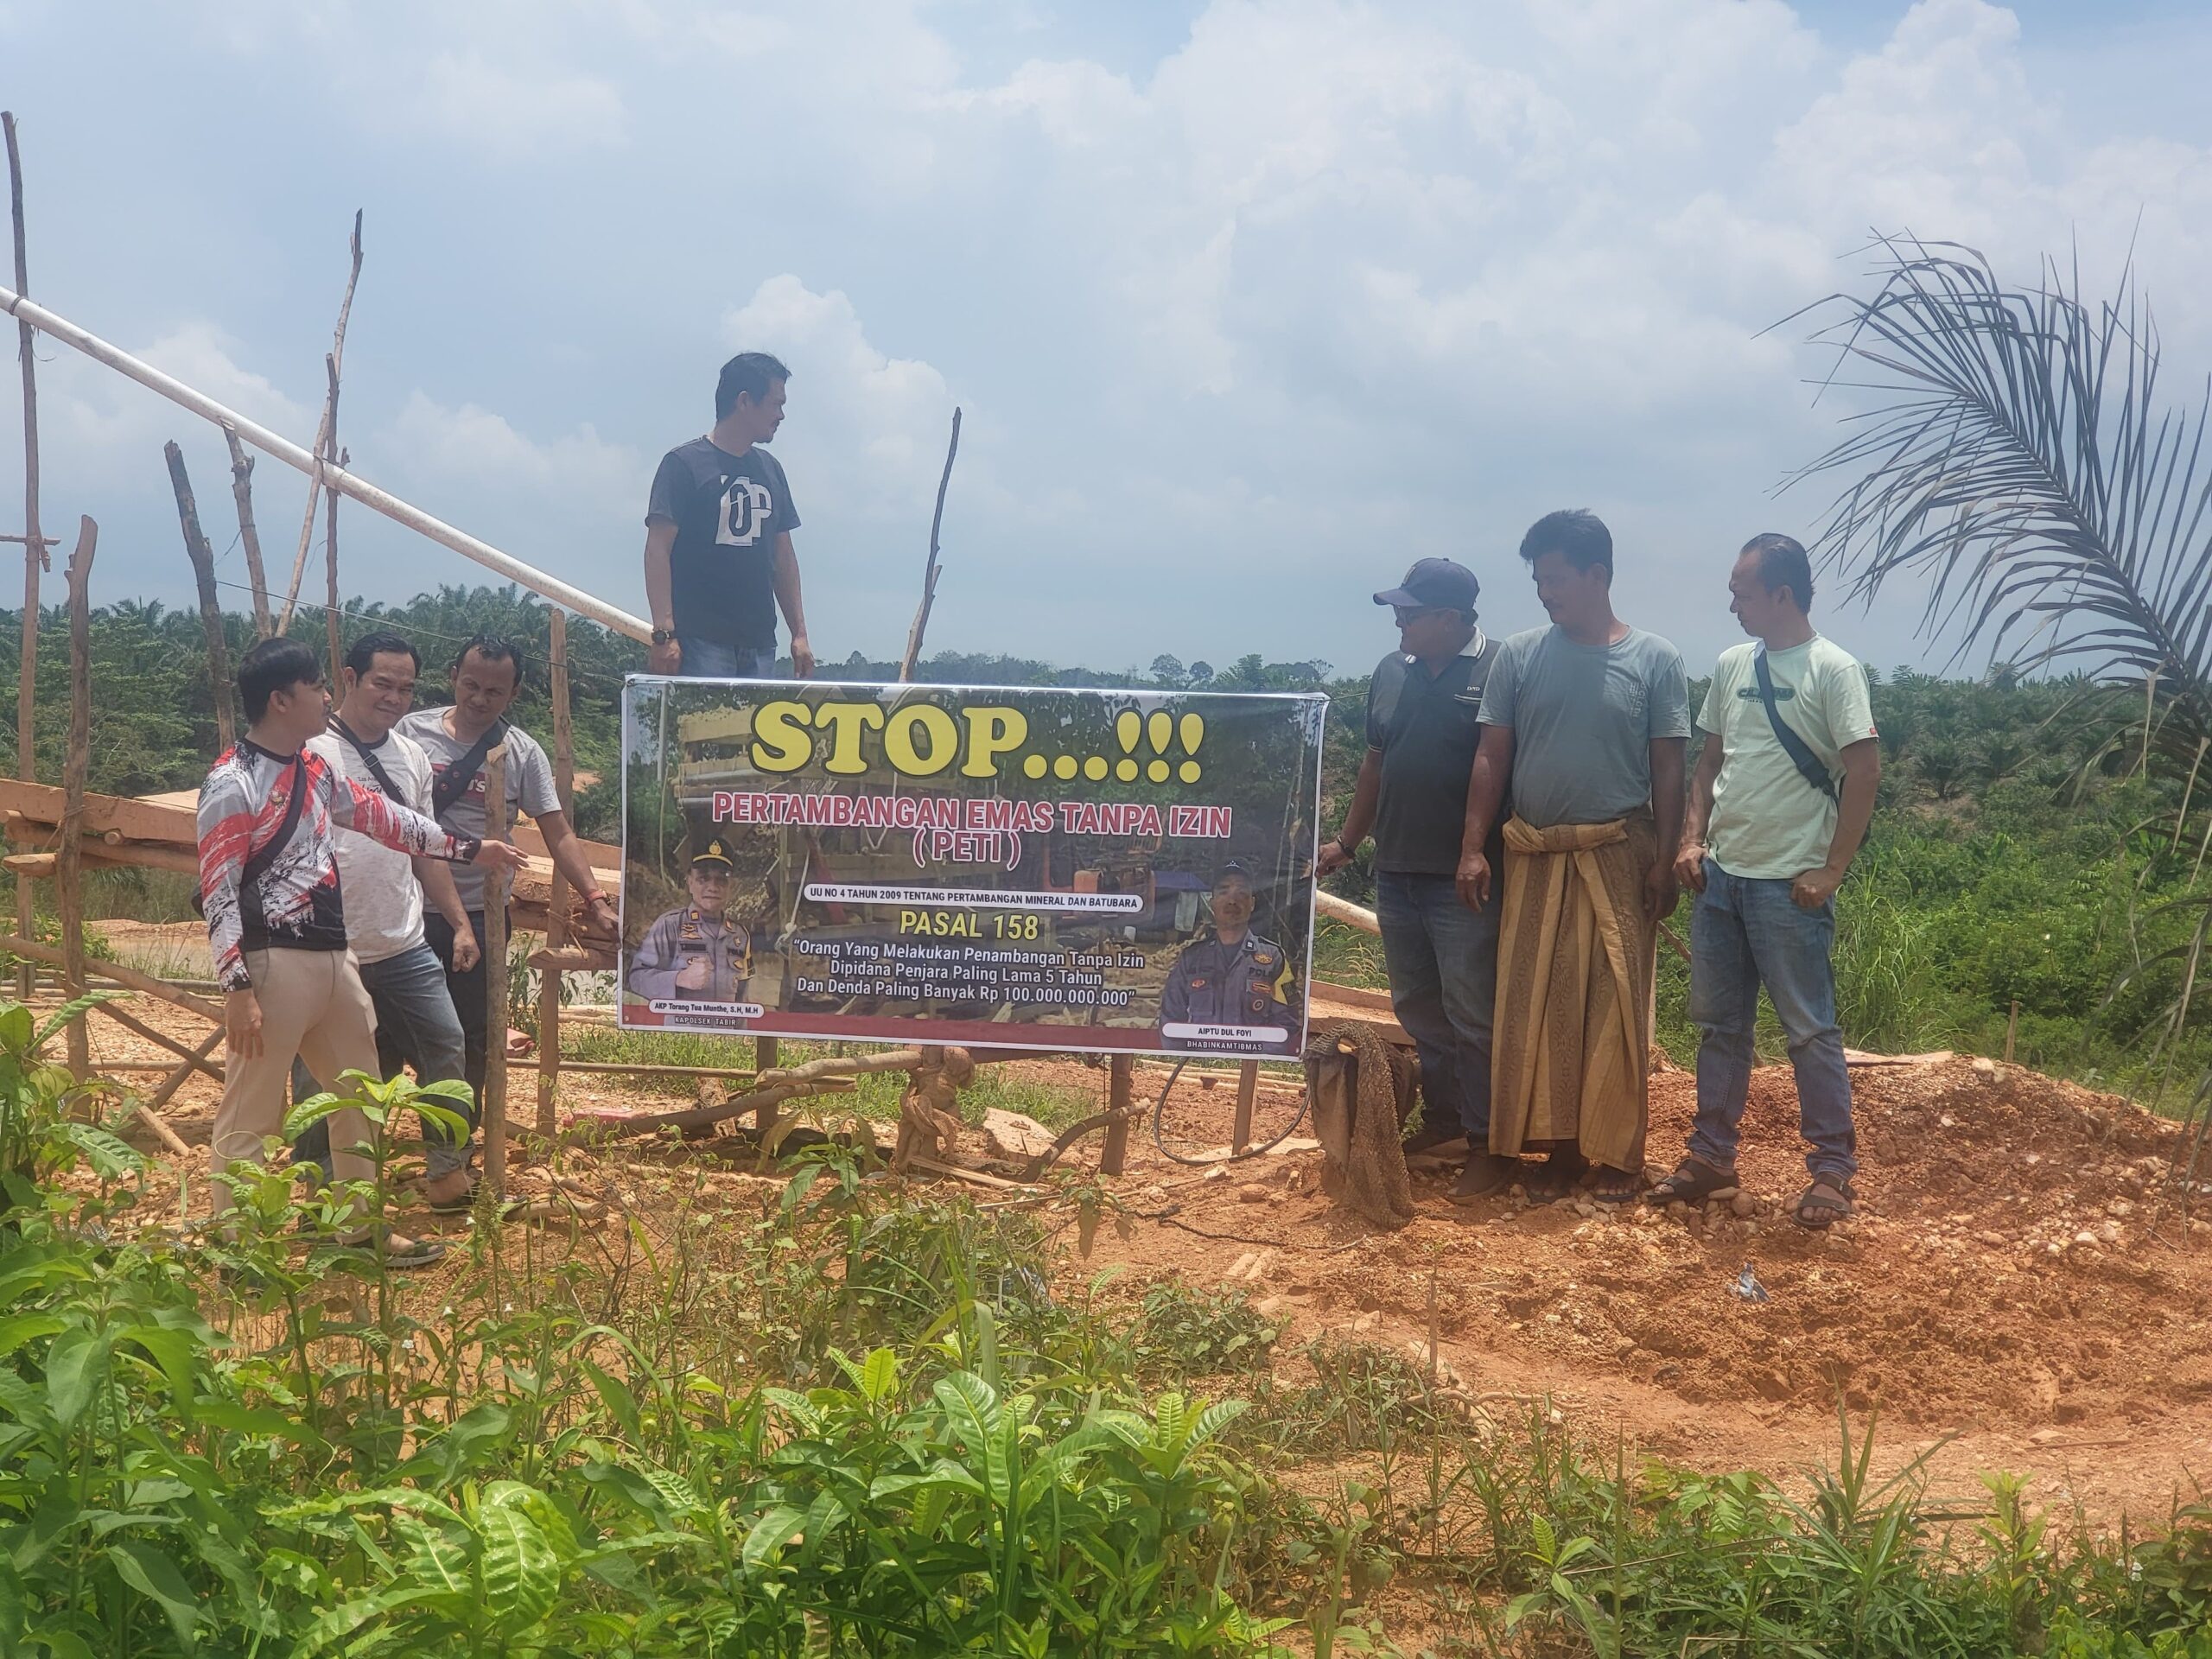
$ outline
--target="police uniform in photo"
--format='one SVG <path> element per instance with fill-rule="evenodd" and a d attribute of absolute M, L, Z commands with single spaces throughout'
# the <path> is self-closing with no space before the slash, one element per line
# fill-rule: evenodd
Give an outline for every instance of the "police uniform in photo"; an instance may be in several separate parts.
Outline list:
<path fill-rule="evenodd" d="M 1183 950 L 1172 966 L 1161 997 L 1161 1023 L 1281 1027 L 1287 1032 L 1279 1046 L 1286 1047 L 1295 1039 L 1288 1000 L 1294 976 L 1287 953 L 1281 946 L 1248 930 L 1236 944 L 1224 943 L 1211 927 Z M 1164 1037 L 1166 1047 L 1203 1049 L 1217 1045 L 1188 1038 Z M 1231 864 L 1224 870 L 1250 880 L 1243 867 Z M 1224 1043 L 1224 1046 L 1243 1048 L 1245 1045 Z"/>
<path fill-rule="evenodd" d="M 627 982 L 631 992 L 650 1001 L 741 1002 L 753 969 L 753 931 L 749 925 L 689 903 L 661 916 L 650 926 L 632 956 Z M 716 839 L 691 860 L 692 869 L 734 870 L 723 842 Z M 709 970 L 705 984 L 678 985 L 679 976 L 703 963 Z"/>

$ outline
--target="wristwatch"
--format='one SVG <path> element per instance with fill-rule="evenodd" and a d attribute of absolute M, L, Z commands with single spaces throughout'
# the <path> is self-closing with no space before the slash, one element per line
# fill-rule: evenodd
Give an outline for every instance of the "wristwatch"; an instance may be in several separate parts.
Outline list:
<path fill-rule="evenodd" d="M 655 627 L 652 632 L 651 637 L 652 644 L 655 645 L 663 645 L 675 642 L 677 637 L 673 630 Z"/>

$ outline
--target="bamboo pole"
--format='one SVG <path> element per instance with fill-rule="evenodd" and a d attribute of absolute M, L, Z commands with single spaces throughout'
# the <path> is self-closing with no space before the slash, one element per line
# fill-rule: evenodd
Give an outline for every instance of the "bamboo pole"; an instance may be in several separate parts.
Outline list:
<path fill-rule="evenodd" d="M 334 330 L 332 353 L 327 354 L 329 386 L 312 454 L 317 464 L 309 469 L 310 485 L 295 561 L 276 631 L 281 633 L 288 629 L 297 598 L 313 536 L 319 488 L 328 487 L 328 477 L 320 463 L 335 456 L 330 447 L 336 418 L 335 402 L 339 365 L 342 365 L 345 335 L 362 262 L 362 211 L 357 210 L 350 245 L 351 266 Z"/>
<path fill-rule="evenodd" d="M 535 1126 L 541 1157 L 551 1149 L 556 1133 L 556 1106 L 560 1068 L 561 971 L 550 964 L 540 968 L 537 1030 L 538 1053 Z M 550 615 L 549 683 L 553 719 L 555 779 L 561 810 L 573 821 L 573 742 L 565 611 L 556 607 Z M 565 876 L 556 861 L 549 883 L 544 955 L 564 952 L 568 943 L 568 892 Z"/>
<path fill-rule="evenodd" d="M 270 638 L 274 631 L 269 604 L 266 574 L 252 504 L 251 478 L 255 461 L 245 453 L 236 431 L 226 426 L 225 435 L 231 459 L 232 486 L 240 529 L 240 537 L 249 575 L 257 639 Z"/>
<path fill-rule="evenodd" d="M 645 620 L 530 565 L 312 453 L 14 291 L 0 288 L 0 308 L 57 341 L 111 368 L 212 423 L 232 429 L 245 442 L 401 524 L 554 602 L 643 644 L 650 640 L 651 627 Z"/>
<path fill-rule="evenodd" d="M 82 919 L 82 828 L 90 748 L 89 577 L 97 547 L 98 527 L 89 516 L 80 518 L 79 535 L 67 569 L 70 636 L 70 700 L 68 746 L 64 762 L 65 811 L 61 825 L 57 887 L 67 993 L 72 998 L 84 995 L 86 986 Z M 67 1039 L 68 1063 L 73 1074 L 81 1080 L 90 1077 L 88 1039 L 83 1020 L 69 1024 Z"/>
<path fill-rule="evenodd" d="M 22 613 L 17 723 L 17 777 L 23 781 L 35 781 L 35 680 L 41 571 L 50 567 L 48 539 L 42 536 L 40 516 L 41 471 L 32 325 L 19 319 L 17 333 L 23 407 L 25 548 L 24 601 Z M 19 143 L 13 112 L 0 112 L 9 167 L 15 285 L 18 292 L 28 291 L 26 226 Z M 18 884 L 16 897 L 16 931 L 26 938 L 35 931 L 34 896 L 27 884 Z M 27 963 L 18 969 L 18 998 L 27 999 L 32 991 L 32 970 Z"/>
<path fill-rule="evenodd" d="M 221 1027 L 226 1021 L 226 1009 L 219 1004 L 121 963 L 103 961 L 91 969 L 92 976 L 156 998 L 200 1014 Z M 16 937 L 0 937 L 0 950 L 53 967 L 67 968 L 63 952 L 36 941 Z"/>
<path fill-rule="evenodd" d="M 962 417 L 961 410 L 957 405 L 953 412 L 948 451 L 937 493 L 925 565 L 922 594 L 902 658 L 899 677 L 900 683 L 911 683 L 917 665 L 939 574 L 939 534 L 949 481 L 957 448 Z"/>
<path fill-rule="evenodd" d="M 495 1200 L 504 1202 L 506 1196 L 507 970 L 507 888 L 505 873 L 486 873 L 486 935 L 483 950 L 486 1007 L 486 1075 L 480 1113 L 485 1148 L 485 1173 Z M 507 840 L 509 810 L 505 783 L 507 748 L 504 741 L 490 749 L 483 766 L 486 783 L 485 840 Z"/>
<path fill-rule="evenodd" d="M 235 742 L 232 696 L 223 619 L 216 588 L 212 548 L 203 531 L 180 445 L 173 440 L 165 444 L 165 454 L 177 505 L 186 550 L 194 569 L 208 659 L 212 693 L 220 748 L 228 752 Z"/>

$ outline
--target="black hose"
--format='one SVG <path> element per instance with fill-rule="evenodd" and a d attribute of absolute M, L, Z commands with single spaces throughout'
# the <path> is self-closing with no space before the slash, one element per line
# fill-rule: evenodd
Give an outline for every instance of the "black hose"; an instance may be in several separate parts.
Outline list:
<path fill-rule="evenodd" d="M 1179 1059 L 1164 1084 L 1153 1111 L 1153 1139 L 1160 1154 L 1173 1161 L 1190 1166 L 1204 1166 L 1243 1160 L 1267 1154 L 1294 1135 L 1304 1121 L 1310 1104 L 1310 1095 L 1302 1095 L 1299 1110 L 1285 1130 L 1268 1141 L 1239 1152 L 1232 1151 L 1227 1159 L 1185 1157 L 1166 1147 L 1162 1133 L 1165 1109 L 1172 1090 L 1187 1063 L 1187 1059 Z"/>

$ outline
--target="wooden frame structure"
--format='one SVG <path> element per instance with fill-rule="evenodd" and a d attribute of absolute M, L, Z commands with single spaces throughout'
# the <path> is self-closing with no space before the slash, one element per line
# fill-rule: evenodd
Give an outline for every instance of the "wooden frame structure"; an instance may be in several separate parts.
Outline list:
<path fill-rule="evenodd" d="M 24 963 L 17 989 L 30 995 L 33 963 L 57 969 L 73 995 L 99 979 L 204 1018 L 213 1027 L 195 1047 L 167 1036 L 118 1006 L 98 1012 L 172 1058 L 105 1068 L 164 1071 L 162 1081 L 133 1107 L 173 1152 L 186 1150 L 159 1110 L 194 1073 L 221 1076 L 209 1058 L 226 1032 L 223 1006 L 189 988 L 85 956 L 81 871 L 87 866 L 128 865 L 197 874 L 193 810 L 173 798 L 103 797 L 86 788 L 90 740 L 89 577 L 98 527 L 86 517 L 68 566 L 70 734 L 62 787 L 37 782 L 34 751 L 39 579 L 54 542 L 41 531 L 33 336 L 39 332 L 162 395 L 225 432 L 260 638 L 282 632 L 297 600 L 320 493 L 327 499 L 328 645 L 334 673 L 340 653 L 336 514 L 342 494 L 524 587 L 550 602 L 554 769 L 563 812 L 572 810 L 574 766 L 566 624 L 571 610 L 638 641 L 650 637 L 645 622 L 466 533 L 346 470 L 334 429 L 346 321 L 361 267 L 360 215 L 354 218 L 348 278 L 327 365 L 327 393 L 314 447 L 302 447 L 263 427 L 29 299 L 21 164 L 13 116 L 0 111 L 10 174 L 15 288 L 0 288 L 0 306 L 16 319 L 22 385 L 26 461 L 25 533 L 0 537 L 25 549 L 17 779 L 0 784 L 0 821 L 14 849 L 3 861 L 17 880 L 16 931 L 0 946 Z M 772 1133 L 781 1102 L 849 1088 L 860 1075 L 901 1069 L 910 1074 L 908 1098 L 944 1085 L 948 1050 L 901 1047 L 779 1070 L 777 1039 L 756 1037 L 752 1069 L 568 1062 L 561 1053 L 562 981 L 568 973 L 615 968 L 617 950 L 578 930 L 567 881 L 539 842 L 512 894 L 517 924 L 542 932 L 545 946 L 529 958 L 540 975 L 535 1108 L 528 1139 L 542 1152 L 555 1143 L 559 1079 L 563 1069 L 750 1082 L 750 1091 L 721 1103 L 634 1119 L 635 1127 L 697 1129 L 749 1114 L 765 1135 Z M 304 473 L 310 481 L 307 512 L 281 616 L 274 624 L 252 506 L 247 443 Z M 221 738 L 232 740 L 226 643 L 209 548 L 177 444 L 166 449 L 187 552 L 194 568 Z M 503 1196 L 508 1146 L 505 973 L 486 974 L 493 1041 L 482 1112 L 488 1180 Z M 1135 1102 L 1134 1057 L 1109 1059 L 1109 1109 L 1090 1122 L 1104 1130 L 1099 1167 L 1107 1175 L 1122 1173 Z M 907 639 L 901 673 L 912 677 L 938 579 L 938 535 L 960 428 L 957 409 L 931 528 L 920 605 Z M 1402 1042 L 1384 997 L 1315 982 L 1315 1017 L 1372 1019 Z M 1240 1064 L 1230 1147 L 1241 1154 L 1249 1145 L 1260 1063 Z M 35 940 L 31 881 L 54 880 L 62 944 L 58 950 Z M 505 833 L 504 745 L 490 756 L 493 835 Z M 91 1071 L 86 1035 L 81 1020 L 69 1027 L 69 1063 L 80 1078 Z M 487 929 L 486 961 L 505 962 L 505 912 Z M 620 852 L 607 848 L 614 868 L 599 868 L 602 888 L 620 887 Z M 1033 1053 L 975 1052 L 973 1060 L 1038 1057 Z M 513 837 L 528 850 L 535 830 Z"/>

